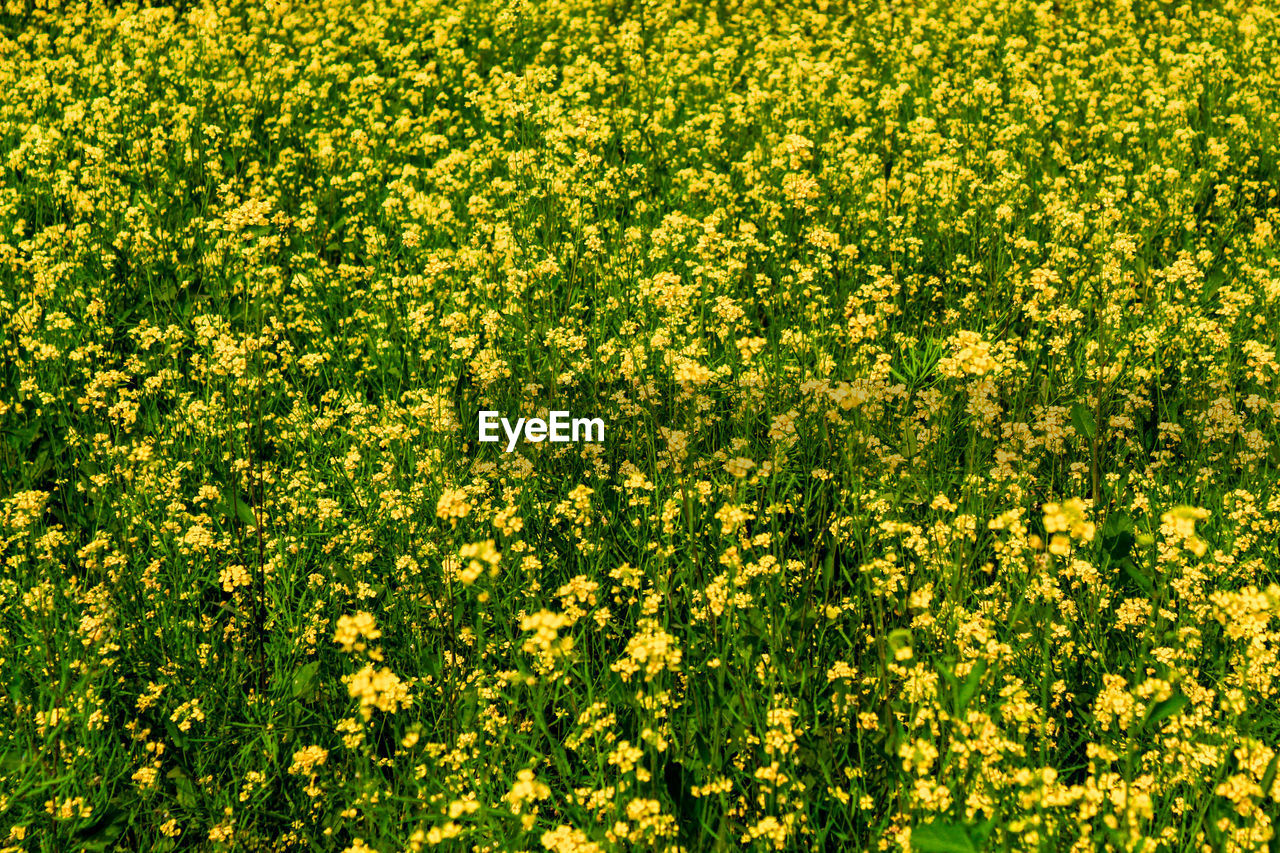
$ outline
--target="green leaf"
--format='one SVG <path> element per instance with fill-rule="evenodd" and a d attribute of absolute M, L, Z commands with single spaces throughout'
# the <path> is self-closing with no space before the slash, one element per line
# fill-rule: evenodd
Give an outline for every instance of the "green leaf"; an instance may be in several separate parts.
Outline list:
<path fill-rule="evenodd" d="M 901 648 L 912 646 L 912 632 L 908 629 L 896 629 L 888 633 L 888 650 L 891 655 L 896 654 Z"/>
<path fill-rule="evenodd" d="M 302 700 L 311 694 L 320 661 L 316 660 L 308 663 L 299 668 L 295 673 L 292 680 L 293 698 Z"/>
<path fill-rule="evenodd" d="M 237 496 L 223 501 L 218 505 L 218 510 L 224 518 L 239 520 L 245 527 L 253 527 L 257 521 L 253 509 L 241 497 Z"/>
<path fill-rule="evenodd" d="M 1081 403 L 1076 403 L 1071 409 L 1070 413 L 1072 424 L 1076 432 L 1092 440 L 1096 438 L 1097 432 L 1096 424 L 1092 415 L 1088 408 Z"/>
<path fill-rule="evenodd" d="M 910 838 L 911 849 L 927 853 L 977 853 L 977 850 L 965 826 L 939 821 L 933 821 L 913 828 Z"/>
<path fill-rule="evenodd" d="M 193 808 L 198 801 L 194 787 L 188 775 L 178 766 L 166 774 L 166 778 L 174 782 L 177 793 L 177 800 L 180 805 L 186 808 Z"/>
<path fill-rule="evenodd" d="M 100 853 L 112 847 L 127 827 L 129 822 L 128 812 L 116 807 L 108 807 L 97 813 L 92 823 L 77 832 L 79 843 L 78 849 L 92 853 Z"/>
<path fill-rule="evenodd" d="M 334 574 L 340 582 L 346 585 L 352 592 L 358 588 L 358 584 L 352 572 L 348 567 L 341 565 L 334 566 Z"/>
<path fill-rule="evenodd" d="M 957 713 L 963 713 L 976 692 L 982 677 L 988 666 L 986 659 L 979 659 L 967 675 L 957 697 Z"/>
<path fill-rule="evenodd" d="M 243 500 L 237 497 L 235 501 L 235 511 L 240 521 L 247 526 L 255 526 L 257 522 L 256 516 L 252 508 Z"/>
<path fill-rule="evenodd" d="M 1136 540 L 1133 533 L 1134 523 L 1130 517 L 1123 515 L 1113 515 L 1108 518 L 1101 531 L 1101 542 L 1103 550 L 1112 561 L 1122 560 L 1128 556 Z"/>
<path fill-rule="evenodd" d="M 30 760 L 25 754 L 17 752 L 0 752 L 0 770 L 7 774 L 18 774 L 30 764 Z"/>
<path fill-rule="evenodd" d="M 1213 849 L 1223 849 L 1224 833 L 1218 824 L 1218 809 L 1215 802 L 1209 808 L 1207 814 L 1208 816 L 1203 825 Z"/>
<path fill-rule="evenodd" d="M 1178 693 L 1158 703 L 1151 708 L 1145 723 L 1146 727 L 1154 728 L 1162 722 L 1183 710 L 1190 702 L 1190 698 L 1184 694 Z"/>
<path fill-rule="evenodd" d="M 954 673 L 954 658 L 949 658 L 951 657 L 936 661 L 936 668 L 950 687 L 953 693 L 958 693 L 959 685 L 958 680 Z"/>
<path fill-rule="evenodd" d="M 180 749 L 186 748 L 188 740 L 187 735 L 179 729 L 174 721 L 167 717 L 164 721 L 165 728 L 173 744 Z"/>
<path fill-rule="evenodd" d="M 1153 581 L 1139 569 L 1132 559 L 1125 558 L 1118 563 L 1121 573 L 1132 582 L 1149 598 L 1155 597 L 1155 589 Z"/>
<path fill-rule="evenodd" d="M 47 450 L 41 450 L 38 454 L 28 470 L 27 475 L 30 483 L 37 483 L 49 470 L 53 466 L 49 458 L 49 454 Z"/>
<path fill-rule="evenodd" d="M 979 847 L 983 846 L 991 834 L 993 830 L 1001 820 L 999 813 L 975 825 L 969 826 L 969 832 L 971 836 L 976 842 Z"/>

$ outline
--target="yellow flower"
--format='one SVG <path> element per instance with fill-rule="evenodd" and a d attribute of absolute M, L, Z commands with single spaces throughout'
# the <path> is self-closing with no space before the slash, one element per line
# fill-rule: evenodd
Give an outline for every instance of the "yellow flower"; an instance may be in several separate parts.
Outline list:
<path fill-rule="evenodd" d="M 491 577 L 497 575 L 500 556 L 492 539 L 481 542 L 464 545 L 459 552 L 459 560 L 466 561 L 466 565 L 459 567 L 457 560 L 449 564 L 455 571 L 455 575 L 463 584 L 468 586 L 472 584 L 487 570 Z"/>
<path fill-rule="evenodd" d="M 469 515 L 471 511 L 471 506 L 467 499 L 466 490 L 458 489 L 456 490 L 446 490 L 437 501 L 436 513 L 438 518 L 449 521 L 454 527 L 459 520 Z"/>
<path fill-rule="evenodd" d="M 1207 509 L 1181 505 L 1161 514 L 1161 530 L 1167 537 L 1177 540 L 1196 557 L 1202 557 L 1207 551 L 1207 544 L 1196 535 L 1196 522 L 1207 519 L 1211 514 Z"/>
<path fill-rule="evenodd" d="M 601 853 L 602 848 L 598 844 L 591 842 L 582 831 L 561 824 L 556 828 L 543 833 L 539 841 L 545 849 L 554 853 Z"/>
<path fill-rule="evenodd" d="M 139 769 L 133 773 L 131 778 L 141 788 L 149 788 L 154 784 L 158 774 L 157 768 L 150 766 L 146 766 Z"/>
<path fill-rule="evenodd" d="M 365 720 L 370 720 L 374 708 L 387 712 L 394 712 L 400 708 L 409 708 L 413 703 L 413 697 L 408 693 L 408 688 L 395 673 L 385 667 L 375 670 L 372 664 L 366 664 L 362 669 L 344 679 L 348 684 L 349 696 L 359 699 L 361 714 Z"/>
<path fill-rule="evenodd" d="M 1045 531 L 1051 535 L 1048 549 L 1052 554 L 1063 556 L 1070 552 L 1070 540 L 1092 541 L 1096 532 L 1095 525 L 1086 518 L 1086 510 L 1084 502 L 1078 498 L 1071 498 L 1060 504 L 1051 502 L 1043 505 Z"/>
<path fill-rule="evenodd" d="M 683 385 L 704 385 L 714 377 L 714 373 L 704 366 L 692 361 L 685 359 L 679 363 L 674 372 L 674 379 Z"/>
<path fill-rule="evenodd" d="M 353 651 L 362 652 L 366 649 L 366 644 L 361 639 L 375 640 L 381 637 L 381 632 L 376 626 L 374 617 L 369 612 L 361 611 L 353 615 L 344 615 L 339 617 L 333 640 L 341 646 L 343 651 L 349 653 Z"/>
<path fill-rule="evenodd" d="M 503 799 L 508 802 L 514 814 L 521 814 L 528 805 L 551 796 L 549 787 L 537 779 L 532 769 L 522 769 L 517 774 L 517 779 Z"/>
<path fill-rule="evenodd" d="M 312 772 L 313 768 L 326 762 L 329 752 L 316 744 L 294 752 L 288 772 L 293 775 L 307 775 Z"/>

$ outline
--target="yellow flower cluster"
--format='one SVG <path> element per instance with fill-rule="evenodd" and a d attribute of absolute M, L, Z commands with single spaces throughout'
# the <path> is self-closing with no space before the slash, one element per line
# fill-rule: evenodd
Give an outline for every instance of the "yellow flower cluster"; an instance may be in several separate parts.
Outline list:
<path fill-rule="evenodd" d="M 490 576 L 496 577 L 500 560 L 500 555 L 492 539 L 481 542 L 468 544 L 461 547 L 459 551 L 459 557 L 461 561 L 465 561 L 465 565 L 456 571 L 456 577 L 465 585 L 472 585 L 483 573 L 488 572 Z"/>
<path fill-rule="evenodd" d="M 414 703 L 408 687 L 394 672 L 384 667 L 375 670 L 371 662 L 356 672 L 343 678 L 347 682 L 349 695 L 359 701 L 361 714 L 366 721 L 370 719 L 374 709 L 391 713 L 403 708 L 408 708 Z"/>
<path fill-rule="evenodd" d="M 1050 534 L 1049 552 L 1062 557 L 1069 553 L 1071 540 L 1091 542 L 1095 536 L 1096 526 L 1086 518 L 1086 506 L 1080 498 L 1071 498 L 1060 504 L 1052 502 L 1044 504 L 1042 508 L 1046 533 Z"/>
<path fill-rule="evenodd" d="M 436 502 L 436 516 L 451 523 L 455 527 L 458 521 L 468 516 L 472 508 L 464 489 L 451 489 L 443 492 Z"/>
<path fill-rule="evenodd" d="M 1207 543 L 1196 535 L 1196 523 L 1207 519 L 1211 515 L 1207 509 L 1182 505 L 1161 514 L 1161 530 L 1164 535 L 1199 558 L 1207 552 Z"/>
<path fill-rule="evenodd" d="M 383 635 L 376 625 L 376 621 L 372 614 L 366 611 L 360 611 L 353 615 L 343 615 L 338 618 L 333 640 L 342 647 L 342 651 L 348 653 L 365 651 L 367 647 L 365 640 L 373 641 L 379 639 Z"/>
<path fill-rule="evenodd" d="M 643 672 L 645 681 L 652 681 L 660 672 L 677 670 L 683 657 L 676 638 L 662 629 L 655 620 L 641 620 L 639 633 L 628 641 L 625 655 L 610 667 L 627 681 L 638 672 Z"/>
<path fill-rule="evenodd" d="M 582 831 L 565 825 L 560 825 L 554 829 L 544 832 L 539 840 L 543 848 L 554 853 L 602 853 L 603 848 L 588 838 Z"/>
<path fill-rule="evenodd" d="M 998 359 L 993 355 L 991 344 L 976 332 L 963 330 L 956 333 L 951 340 L 952 354 L 941 359 L 938 364 L 939 371 L 945 375 L 953 377 L 970 376 L 982 376 L 1000 369 L 1001 365 Z"/>
<path fill-rule="evenodd" d="M 543 670 L 552 670 L 561 659 L 569 654 L 574 648 L 574 638 L 570 636 L 560 636 L 558 632 L 562 629 L 573 625 L 572 621 L 567 615 L 547 610 L 542 610 L 521 619 L 520 627 L 523 632 L 533 632 L 522 643 L 521 648 L 525 653 L 536 656 Z"/>
<path fill-rule="evenodd" d="M 325 763 L 328 757 L 328 750 L 316 745 L 311 745 L 293 753 L 292 760 L 287 772 L 296 775 L 307 775 L 312 773 L 314 768 Z"/>
<path fill-rule="evenodd" d="M 539 809 L 538 801 L 546 799 L 550 796 L 550 788 L 537 778 L 533 770 L 525 768 L 517 772 L 515 781 L 503 798 L 513 814 L 520 816 L 522 825 L 527 829 L 533 826 Z"/>

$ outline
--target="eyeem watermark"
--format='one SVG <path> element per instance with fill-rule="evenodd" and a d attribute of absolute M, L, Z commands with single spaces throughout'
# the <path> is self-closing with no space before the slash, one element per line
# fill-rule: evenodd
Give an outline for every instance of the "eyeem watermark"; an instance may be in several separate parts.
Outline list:
<path fill-rule="evenodd" d="M 523 434 L 523 441 L 537 443 L 548 440 L 554 443 L 583 442 L 600 442 L 604 441 L 605 425 L 601 418 L 571 418 L 568 411 L 550 411 L 548 420 L 537 418 L 519 418 L 514 425 L 497 411 L 485 410 L 479 412 L 479 442 L 500 442 L 502 437 L 497 433 L 500 425 L 507 438 L 506 452 L 512 452 Z"/>

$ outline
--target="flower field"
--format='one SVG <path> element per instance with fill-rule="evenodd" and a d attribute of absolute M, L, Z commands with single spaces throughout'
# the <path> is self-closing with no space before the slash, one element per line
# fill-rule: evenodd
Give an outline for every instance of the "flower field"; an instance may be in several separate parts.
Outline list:
<path fill-rule="evenodd" d="M 1126 851 L 1192 853 L 1280 850 L 1280 84 L 1280 7 L 1274 3 L 1050 0 L 863 2 L 732 0 L 228 0 L 215 4 L 7 0 L 0 26 L 0 851 L 829 851 Z M 545 442 L 506 423 L 567 413 L 602 424 L 602 440 Z"/>

